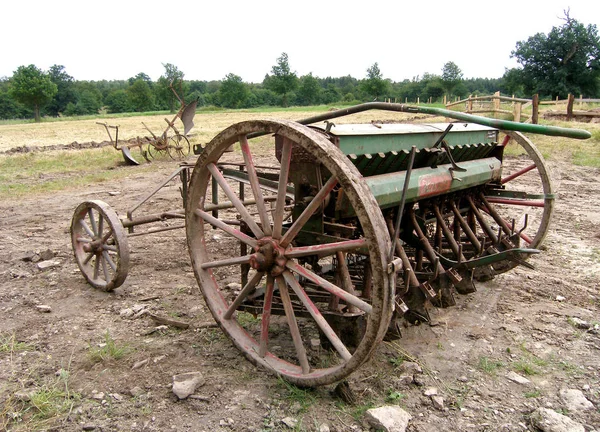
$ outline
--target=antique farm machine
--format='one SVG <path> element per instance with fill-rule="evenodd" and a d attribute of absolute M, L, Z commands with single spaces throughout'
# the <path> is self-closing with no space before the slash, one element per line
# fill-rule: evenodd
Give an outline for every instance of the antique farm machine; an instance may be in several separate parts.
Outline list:
<path fill-rule="evenodd" d="M 518 265 L 532 266 L 526 259 L 537 252 L 548 231 L 555 197 L 547 167 L 539 151 L 521 131 L 581 139 L 591 136 L 587 131 L 523 124 L 472 116 L 440 109 L 383 103 L 368 103 L 299 121 L 253 120 L 231 125 L 208 143 L 197 159 L 183 200 L 188 247 L 195 275 L 209 309 L 223 331 L 251 361 L 299 385 L 321 385 L 341 380 L 366 361 L 382 338 L 398 336 L 398 320 L 427 321 L 430 306 L 446 307 L 455 304 L 455 295 L 476 291 L 475 280 L 487 280 Z M 89 281 L 110 290 L 124 281 L 120 258 L 127 247 L 118 217 L 95 202 L 80 205 L 73 218 L 72 236 L 76 259 Z M 431 114 L 460 120 L 453 123 L 383 124 L 333 124 L 332 119 L 370 109 Z M 226 152 L 233 144 L 238 151 Z"/>

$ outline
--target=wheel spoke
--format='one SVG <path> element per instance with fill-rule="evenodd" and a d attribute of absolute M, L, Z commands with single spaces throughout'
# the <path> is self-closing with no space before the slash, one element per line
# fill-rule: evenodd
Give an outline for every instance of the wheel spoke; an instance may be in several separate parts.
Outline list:
<path fill-rule="evenodd" d="M 364 247 L 366 247 L 366 241 L 363 237 L 359 239 L 309 246 L 297 247 L 286 250 L 285 256 L 289 258 L 295 258 L 312 255 L 317 255 L 320 257 L 328 256 L 338 252 L 354 250 Z"/>
<path fill-rule="evenodd" d="M 204 263 L 200 267 L 205 270 L 211 268 L 223 267 L 228 266 L 234 265 L 245 264 L 249 263 L 251 255 L 245 255 L 236 257 Z"/>
<path fill-rule="evenodd" d="M 281 276 L 277 276 L 277 283 L 287 319 L 293 341 L 301 368 L 303 373 L 307 375 L 310 371 L 310 368 L 305 348 L 302 340 L 289 294 L 288 288 L 285 279 Z"/>
<path fill-rule="evenodd" d="M 105 280 L 107 283 L 110 279 L 110 277 L 107 264 L 106 265 L 106 261 L 102 255 L 100 255 L 97 257 L 101 260 L 102 266 L 102 268 Z"/>
<path fill-rule="evenodd" d="M 76 238 L 77 242 L 84 243 L 92 243 L 93 240 L 91 239 L 80 237 Z"/>
<path fill-rule="evenodd" d="M 246 136 L 240 136 L 239 140 L 246 167 L 250 185 L 256 201 L 256 204 L 261 222 L 263 231 L 265 235 L 270 236 L 272 233 L 268 214 L 256 171 L 253 160 L 248 141 Z"/>
<path fill-rule="evenodd" d="M 508 176 L 501 180 L 501 184 L 504 184 L 536 168 L 536 164 L 534 163 L 529 166 L 518 171 Z"/>
<path fill-rule="evenodd" d="M 311 201 L 301 214 L 292 225 L 282 238 L 280 243 L 283 248 L 287 247 L 301 230 L 304 225 L 314 213 L 333 189 L 337 185 L 338 181 L 336 177 L 332 176 Z"/>
<path fill-rule="evenodd" d="M 231 319 L 233 314 L 249 294 L 254 291 L 255 288 L 262 278 L 265 272 L 257 272 L 254 276 L 246 285 L 230 306 L 224 315 L 224 319 Z"/>
<path fill-rule="evenodd" d="M 88 255 L 83 262 L 84 265 L 87 265 L 89 262 L 95 255 L 93 252 L 89 252 Z"/>
<path fill-rule="evenodd" d="M 99 267 L 100 265 L 99 256 L 94 254 L 96 258 L 94 264 L 93 279 L 97 279 L 99 274 Z"/>
<path fill-rule="evenodd" d="M 90 207 L 88 210 L 88 215 L 92 229 L 93 233 L 93 236 L 97 236 L 98 235 L 98 231 L 92 208 Z"/>
<path fill-rule="evenodd" d="M 526 200 L 520 199 L 502 198 L 486 196 L 486 200 L 490 203 L 502 204 L 511 205 L 522 206 L 541 207 L 541 208 L 545 207 L 545 202 L 540 200 Z"/>
<path fill-rule="evenodd" d="M 102 238 L 104 226 L 104 219 L 102 215 L 103 214 L 99 214 L 99 218 L 97 236 Z"/>
<path fill-rule="evenodd" d="M 221 229 L 230 235 L 252 247 L 256 249 L 257 247 L 257 241 L 249 236 L 234 228 L 226 224 L 222 221 L 216 218 L 200 209 L 196 209 L 195 214 L 210 224 L 215 226 Z"/>
<path fill-rule="evenodd" d="M 349 304 L 354 306 L 367 313 L 372 313 L 372 306 L 356 296 L 345 291 L 341 288 L 331 283 L 302 266 L 293 261 L 289 260 L 286 264 L 286 267 L 290 270 L 307 279 Z"/>
<path fill-rule="evenodd" d="M 105 261 L 108 262 L 108 263 L 114 273 L 116 271 L 117 267 L 115 263 L 110 256 L 107 251 L 103 251 L 102 254 L 104 258 Z"/>
<path fill-rule="evenodd" d="M 95 235 L 94 233 L 87 224 L 84 219 L 80 219 L 79 222 L 79 223 L 90 237 L 94 239 Z"/>
<path fill-rule="evenodd" d="M 274 287 L 274 277 L 268 274 L 267 279 L 266 290 L 264 298 L 263 309 L 261 320 L 261 329 L 259 349 L 259 353 L 260 357 L 264 358 L 268 350 L 268 346 L 269 330 L 272 304 Z"/>
<path fill-rule="evenodd" d="M 312 301 L 290 271 L 286 271 L 282 274 L 285 280 L 300 299 L 319 327 L 323 332 L 340 355 L 347 362 L 352 356 L 351 354 L 325 319 L 317 307 Z"/>
<path fill-rule="evenodd" d="M 283 145 L 281 157 L 281 164 L 277 197 L 275 212 L 273 218 L 273 237 L 276 239 L 280 239 L 282 235 L 283 218 L 285 209 L 285 204 L 287 193 L 287 187 L 291 157 L 292 141 L 285 139 Z"/>
<path fill-rule="evenodd" d="M 240 215 L 257 238 L 260 238 L 264 236 L 263 231 L 258 226 L 243 204 L 229 185 L 219 170 L 214 163 L 212 163 L 207 165 L 207 167 L 224 192 L 238 211 Z"/>
<path fill-rule="evenodd" d="M 115 246 L 111 246 L 109 245 L 103 244 L 103 250 L 117 253 L 118 251 L 116 247 Z"/>

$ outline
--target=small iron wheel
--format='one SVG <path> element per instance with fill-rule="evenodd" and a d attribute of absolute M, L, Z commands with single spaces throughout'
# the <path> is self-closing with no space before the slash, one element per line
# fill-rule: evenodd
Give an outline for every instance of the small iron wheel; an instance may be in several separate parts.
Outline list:
<path fill-rule="evenodd" d="M 168 153 L 170 157 L 174 160 L 185 160 L 190 153 L 190 145 L 189 141 L 186 136 L 178 134 L 170 137 L 169 140 Z"/>
<path fill-rule="evenodd" d="M 71 237 L 74 256 L 80 270 L 90 285 L 109 292 L 123 284 L 127 275 L 129 264 L 129 254 L 127 237 L 123 227 L 117 215 L 108 204 L 98 200 L 82 202 L 75 210 L 71 224 Z"/>
<path fill-rule="evenodd" d="M 258 120 L 238 123 L 224 130 L 208 144 L 197 160 L 191 179 L 186 211 L 186 233 L 193 269 L 201 291 L 212 314 L 225 333 L 250 361 L 295 384 L 305 386 L 325 385 L 339 381 L 363 364 L 382 340 L 391 318 L 393 282 L 387 272 L 387 252 L 390 248 L 390 241 L 381 210 L 359 172 L 335 146 L 321 133 L 291 121 Z M 358 235 L 328 242 L 305 232 L 312 217 L 320 215 L 334 194 L 344 197 L 355 212 Z M 289 184 L 292 154 L 314 161 L 312 166 L 319 166 L 323 180 L 314 185 L 314 191 L 293 217 L 288 216 L 290 204 Z M 231 155 L 224 152 L 237 142 L 240 146 L 248 182 L 244 196 L 238 191 L 239 179 L 225 176 L 218 163 L 229 161 Z M 358 284 L 345 265 L 346 254 L 353 257 L 360 256 L 362 265 L 370 265 L 369 288 L 349 290 L 348 284 Z M 341 320 L 363 319 L 364 327 L 355 340 L 348 342 L 343 331 L 333 330 L 331 301 L 340 308 L 333 318 Z M 233 203 L 220 219 L 211 214 L 212 179 L 217 183 L 223 200 Z M 275 185 L 262 183 L 257 173 L 266 165 L 280 172 Z M 342 273 L 345 278 L 328 279 L 321 270 L 339 263 L 340 256 L 344 261 Z M 233 278 L 243 274 L 242 265 L 248 266 L 247 282 L 238 290 L 232 287 Z M 244 252 L 223 255 L 223 251 L 231 250 L 240 241 Z M 249 143 L 249 134 L 262 133 L 261 138 Z M 262 168 L 254 165 L 254 161 L 260 154 Z M 316 257 L 312 265 L 306 261 L 310 257 Z M 276 150 L 275 140 L 282 144 Z M 265 162 L 269 153 L 274 156 Z"/>

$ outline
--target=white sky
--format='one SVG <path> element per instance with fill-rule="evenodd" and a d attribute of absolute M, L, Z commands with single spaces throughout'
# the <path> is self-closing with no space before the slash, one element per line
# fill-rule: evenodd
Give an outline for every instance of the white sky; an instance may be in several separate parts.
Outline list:
<path fill-rule="evenodd" d="M 524 40 L 538 32 L 548 33 L 552 27 L 562 25 L 563 10 L 570 8 L 570 16 L 586 25 L 595 23 L 600 29 L 600 0 L 555 0 L 453 1 L 423 0 L 397 1 L 231 0 L 196 1 L 184 0 L 104 0 L 100 1 L 72 0 L 8 0 L 0 7 L 0 77 L 10 77 L 19 66 L 33 64 L 45 71 L 54 64 L 64 65 L 66 72 L 78 80 L 125 80 L 143 71 L 156 81 L 164 72 L 163 63 L 172 63 L 185 73 L 185 79 L 221 80 L 229 73 L 239 74 L 245 82 L 261 82 L 283 51 L 288 54 L 291 68 L 300 76 L 311 72 L 318 77 L 351 76 L 364 79 L 368 67 L 377 61 L 384 77 L 398 81 L 426 73 L 440 74 L 444 63 L 454 61 L 466 77 L 500 78 L 506 69 L 517 65 L 510 55 L 517 41 Z"/>

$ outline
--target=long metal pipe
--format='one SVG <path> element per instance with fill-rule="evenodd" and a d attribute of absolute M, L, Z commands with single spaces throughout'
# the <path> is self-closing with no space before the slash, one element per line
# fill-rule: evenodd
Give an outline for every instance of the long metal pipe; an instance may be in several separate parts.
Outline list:
<path fill-rule="evenodd" d="M 477 116 L 445 109 L 430 107 L 405 105 L 404 104 L 377 102 L 369 102 L 342 109 L 321 114 L 298 121 L 300 123 L 306 125 L 333 119 L 340 117 L 370 110 L 380 110 L 411 113 L 418 113 L 442 116 L 471 123 L 479 124 L 503 130 L 517 131 L 544 135 L 559 136 L 578 139 L 587 139 L 591 137 L 591 133 L 585 130 L 579 129 L 574 129 L 523 123 Z"/>

